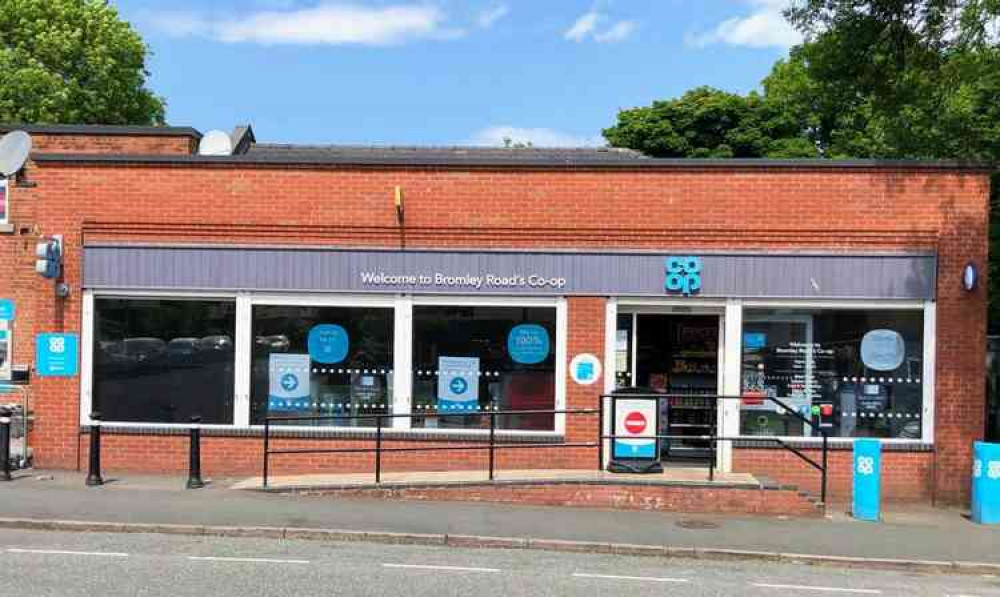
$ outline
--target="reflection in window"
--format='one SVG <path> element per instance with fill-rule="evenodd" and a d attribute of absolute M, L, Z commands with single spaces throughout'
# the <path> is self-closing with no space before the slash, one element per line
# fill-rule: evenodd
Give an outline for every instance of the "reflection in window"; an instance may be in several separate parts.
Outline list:
<path fill-rule="evenodd" d="M 352 416 L 386 414 L 392 412 L 393 310 L 389 308 L 358 308 L 311 306 L 259 306 L 252 309 L 252 337 L 251 424 L 263 424 L 265 416 Z M 358 418 L 315 422 L 293 421 L 293 425 L 322 425 L 375 427 L 375 418 Z M 391 426 L 391 420 L 384 419 L 383 426 Z"/>
<path fill-rule="evenodd" d="M 413 412 L 417 415 L 428 412 L 455 414 L 445 417 L 416 417 L 412 427 L 471 428 L 489 428 L 489 417 L 466 414 L 486 410 L 551 410 L 555 408 L 555 343 L 556 309 L 535 307 L 417 306 L 413 308 Z M 554 430 L 554 418 L 552 414 L 499 415 L 495 420 L 498 429 Z"/>
<path fill-rule="evenodd" d="M 233 424 L 235 303 L 231 301 L 199 300 L 97 299 L 95 303 L 95 338 L 93 350 L 93 409 L 101 413 L 105 421 L 164 423 L 187 423 L 193 415 L 201 416 L 205 424 Z"/>
<path fill-rule="evenodd" d="M 809 310 L 747 309 L 744 314 L 743 344 L 741 433 L 745 435 L 798 436 L 815 434 L 809 425 L 794 416 L 785 414 L 766 397 L 776 397 L 828 432 L 831 437 L 871 437 L 919 439 L 921 435 L 922 407 L 923 312 L 913 310 Z"/>

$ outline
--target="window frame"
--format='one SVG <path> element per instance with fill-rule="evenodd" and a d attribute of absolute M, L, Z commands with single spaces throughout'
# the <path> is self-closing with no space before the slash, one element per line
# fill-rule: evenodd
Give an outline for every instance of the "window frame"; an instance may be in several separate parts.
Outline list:
<path fill-rule="evenodd" d="M 910 310 L 923 312 L 922 403 L 921 438 L 877 438 L 884 444 L 916 445 L 935 444 L 934 426 L 936 387 L 935 381 L 936 361 L 936 302 L 931 300 L 922 301 L 918 300 L 793 300 L 743 299 L 740 306 L 741 314 L 739 326 L 738 364 L 742 364 L 743 348 L 742 344 L 743 324 L 747 319 L 747 309 L 768 309 L 886 311 Z M 769 436 L 788 442 L 821 444 L 822 436 L 804 436 Z M 762 437 L 742 434 L 737 416 L 736 430 L 732 438 L 749 441 L 759 441 Z M 828 442 L 851 446 L 855 440 L 864 438 L 830 436 Z M 736 385 L 742 394 L 741 379 L 736 379 Z"/>
<path fill-rule="evenodd" d="M 89 417 L 93 407 L 93 349 L 96 299 L 121 299 L 222 300 L 235 302 L 236 315 L 233 424 L 203 424 L 201 428 L 225 431 L 263 430 L 264 425 L 250 425 L 250 398 L 252 347 L 252 309 L 257 305 L 375 308 L 393 309 L 393 371 L 410 371 L 412 367 L 412 309 L 414 305 L 431 306 L 546 307 L 556 309 L 555 359 L 555 409 L 566 409 L 567 302 L 565 297 L 473 296 L 465 295 L 355 294 L 289 293 L 283 292 L 170 291 L 115 289 L 84 289 L 82 298 L 81 325 L 80 426 L 88 426 L 96 423 Z M 392 413 L 409 414 L 412 401 L 412 375 L 393 375 Z M 566 414 L 556 414 L 554 430 L 496 430 L 497 435 L 557 437 L 565 434 Z M 123 422 L 101 420 L 102 425 L 138 429 L 190 429 L 191 423 Z M 335 436 L 339 433 L 355 433 L 375 429 L 362 427 L 347 428 L 289 425 L 280 427 L 285 432 L 319 432 Z M 490 431 L 483 429 L 412 429 L 413 433 L 423 436 L 487 436 Z M 392 420 L 393 431 L 411 432 L 410 417 L 399 417 Z"/>

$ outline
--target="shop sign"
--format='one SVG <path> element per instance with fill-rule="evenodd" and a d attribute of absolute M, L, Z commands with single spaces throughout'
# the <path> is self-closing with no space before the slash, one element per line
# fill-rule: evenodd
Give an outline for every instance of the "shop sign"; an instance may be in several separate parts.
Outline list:
<path fill-rule="evenodd" d="M 868 332 L 864 335 L 861 345 L 861 358 L 866 367 L 879 371 L 892 371 L 900 367 L 905 356 L 905 344 L 901 335 L 896 331 L 885 329 L 876 329 Z"/>
<path fill-rule="evenodd" d="M 550 340 L 548 332 L 543 326 L 535 324 L 522 324 L 516 326 L 509 332 L 507 344 L 509 355 L 514 362 L 522 364 L 536 364 L 546 360 L 550 351 Z"/>
<path fill-rule="evenodd" d="M 592 385 L 598 380 L 601 374 L 601 362 L 594 354 L 584 353 L 575 356 L 571 361 L 570 366 L 570 376 L 575 383 L 582 385 Z"/>
<path fill-rule="evenodd" d="M 615 398 L 614 407 L 615 429 L 614 434 L 616 438 L 613 445 L 613 458 L 620 459 L 656 459 L 657 399 L 631 399 Z"/>
<path fill-rule="evenodd" d="M 478 407 L 479 391 L 480 359 L 476 357 L 461 357 L 441 356 L 438 360 L 438 411 L 459 410 L 475 411 Z"/>
<path fill-rule="evenodd" d="M 744 350 L 759 350 L 765 348 L 767 344 L 767 334 L 758 332 L 745 332 L 743 335 L 743 346 Z"/>
<path fill-rule="evenodd" d="M 74 334 L 52 333 L 41 333 L 36 338 L 36 368 L 38 376 L 46 376 L 65 377 L 78 375 L 78 336 Z"/>
<path fill-rule="evenodd" d="M 0 321 L 12 321 L 15 317 L 16 310 L 14 301 L 10 299 L 0 299 Z"/>
<path fill-rule="evenodd" d="M 342 326 L 334 324 L 319 324 L 311 328 L 308 335 L 307 344 L 309 355 L 313 361 L 324 364 L 333 364 L 342 362 L 346 359 L 349 348 L 349 336 L 346 330 Z"/>
<path fill-rule="evenodd" d="M 296 412 L 307 411 L 310 407 L 311 388 L 310 371 L 311 363 L 309 354 L 296 354 L 272 353 L 269 357 L 269 393 L 268 412 Z"/>
<path fill-rule="evenodd" d="M 701 276 L 702 267 L 701 258 L 694 256 L 670 256 L 666 258 L 665 277 L 665 289 L 668 293 L 679 294 L 686 296 L 699 293 L 702 285 Z"/>

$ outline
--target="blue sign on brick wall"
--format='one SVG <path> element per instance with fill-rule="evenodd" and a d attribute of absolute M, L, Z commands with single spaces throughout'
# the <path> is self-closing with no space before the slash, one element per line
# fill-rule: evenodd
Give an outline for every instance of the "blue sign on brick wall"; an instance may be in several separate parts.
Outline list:
<path fill-rule="evenodd" d="M 14 301 L 10 299 L 0 299 L 0 321 L 10 321 L 15 319 L 16 310 Z"/>
<path fill-rule="evenodd" d="M 43 333 L 36 336 L 36 368 L 39 376 L 47 376 L 64 377 L 78 375 L 78 336 L 74 334 L 52 333 Z"/>
<path fill-rule="evenodd" d="M 854 441 L 853 464 L 853 515 L 856 519 L 878 522 L 880 515 L 881 442 L 875 439 L 858 439 Z"/>
<path fill-rule="evenodd" d="M 972 518 L 974 522 L 981 524 L 1000 524 L 1000 444 L 981 442 L 974 442 L 972 485 Z"/>

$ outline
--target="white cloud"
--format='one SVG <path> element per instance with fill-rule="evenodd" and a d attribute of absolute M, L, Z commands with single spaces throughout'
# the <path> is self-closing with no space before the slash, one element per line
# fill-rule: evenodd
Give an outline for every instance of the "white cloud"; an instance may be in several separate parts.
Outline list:
<path fill-rule="evenodd" d="M 152 16 L 150 24 L 173 36 L 201 36 L 228 43 L 255 43 L 267 45 L 368 45 L 377 46 L 398 44 L 417 39 L 442 39 L 458 37 L 464 34 L 463 30 L 445 27 L 446 18 L 441 10 L 431 5 L 419 3 L 390 5 L 373 7 L 341 2 L 325 2 L 309 7 L 285 10 L 266 10 L 235 17 L 206 16 L 202 14 L 167 13 Z"/>
<path fill-rule="evenodd" d="M 605 141 L 600 136 L 587 136 L 577 135 L 549 128 L 527 128 L 502 125 L 488 127 L 480 130 L 473 134 L 471 138 L 463 142 L 462 145 L 485 146 L 504 146 L 505 139 L 509 139 L 514 143 L 529 143 L 536 147 L 588 147 L 605 145 Z"/>
<path fill-rule="evenodd" d="M 609 43 L 620 42 L 630 37 L 637 27 L 636 21 L 620 21 L 604 32 L 594 34 L 594 40 L 598 42 Z"/>
<path fill-rule="evenodd" d="M 477 25 L 481 28 L 487 29 L 493 26 L 498 21 L 508 15 L 510 11 L 509 7 L 505 4 L 498 4 L 479 14 L 478 18 L 476 19 Z"/>
<path fill-rule="evenodd" d="M 596 28 L 599 23 L 604 17 L 601 13 L 594 11 L 590 11 L 580 16 L 564 34 L 564 38 L 571 41 L 580 42 L 584 41 Z"/>
<path fill-rule="evenodd" d="M 802 35 L 792 27 L 782 14 L 782 10 L 790 4 L 790 0 L 747 0 L 754 8 L 754 12 L 747 16 L 729 18 L 719 23 L 709 31 L 688 35 L 686 41 L 688 45 L 701 48 L 709 45 L 720 44 L 758 48 L 773 47 L 785 49 L 802 42 Z"/>

